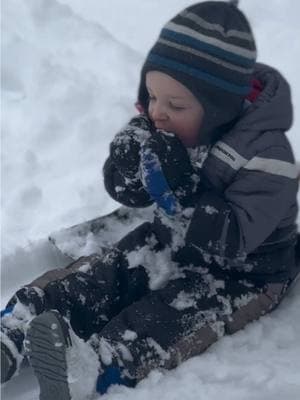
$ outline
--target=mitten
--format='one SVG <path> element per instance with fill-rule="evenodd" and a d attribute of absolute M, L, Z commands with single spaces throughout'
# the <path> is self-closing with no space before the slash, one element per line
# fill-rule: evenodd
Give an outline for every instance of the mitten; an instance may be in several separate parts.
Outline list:
<path fill-rule="evenodd" d="M 35 287 L 24 286 L 16 292 L 15 297 L 18 300 L 24 305 L 28 307 L 30 311 L 34 314 L 39 314 L 44 311 L 45 307 L 45 295 L 43 290 L 39 288 Z"/>
<path fill-rule="evenodd" d="M 150 133 L 152 128 L 152 124 L 149 118 L 144 113 L 133 118 L 115 137 L 110 146 L 110 157 L 115 166 L 122 176 L 131 179 L 136 179 L 139 171 L 141 143 L 150 136 Z"/>
<path fill-rule="evenodd" d="M 157 130 L 143 142 L 141 149 L 141 171 L 142 181 L 149 194 L 158 204 L 162 208 L 170 215 L 175 214 L 179 207 L 188 207 L 193 205 L 199 179 L 192 167 L 188 153 L 181 141 L 173 134 Z"/>

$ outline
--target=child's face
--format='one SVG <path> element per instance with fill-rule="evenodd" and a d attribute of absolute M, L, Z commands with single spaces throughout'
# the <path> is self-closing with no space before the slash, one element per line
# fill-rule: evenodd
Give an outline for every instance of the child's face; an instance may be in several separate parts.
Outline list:
<path fill-rule="evenodd" d="M 156 128 L 164 130 L 176 134 L 186 147 L 190 147 L 195 146 L 199 139 L 199 135 L 204 113 L 203 107 L 192 93 L 182 84 L 166 74 L 158 71 L 151 71 L 146 74 L 146 84 L 149 95 L 149 104 L 148 113 Z"/>

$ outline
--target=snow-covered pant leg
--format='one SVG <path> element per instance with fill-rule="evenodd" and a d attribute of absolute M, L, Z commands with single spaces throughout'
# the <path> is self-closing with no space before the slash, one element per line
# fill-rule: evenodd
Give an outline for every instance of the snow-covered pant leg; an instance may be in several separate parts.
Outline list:
<path fill-rule="evenodd" d="M 129 251 L 145 243 L 149 234 L 149 224 L 145 223 L 131 232 L 115 247 L 107 251 L 105 255 L 91 264 L 88 264 L 75 272 L 68 275 L 63 279 L 48 283 L 44 289 L 45 297 L 45 310 L 55 309 L 70 320 L 71 325 L 76 334 L 85 340 L 90 337 L 93 333 L 98 332 L 106 325 L 108 321 L 116 315 L 125 307 L 144 296 L 149 290 L 148 283 L 149 279 L 146 270 L 141 266 L 136 266 L 136 268 L 129 269 L 128 261 L 126 255 L 125 248 Z"/>
<path fill-rule="evenodd" d="M 129 271 L 124 255 L 116 249 L 110 251 L 103 260 L 95 266 L 96 271 L 74 273 L 62 280 L 48 284 L 45 290 L 46 302 L 46 309 L 56 309 L 64 316 L 68 318 L 75 333 L 83 339 L 87 339 L 92 334 L 101 330 L 110 319 L 120 312 L 122 308 L 144 295 L 148 289 L 148 278 L 144 269 L 139 267 Z"/>
<path fill-rule="evenodd" d="M 200 354 L 212 344 L 225 334 L 231 334 L 242 328 L 249 322 L 254 320 L 267 313 L 277 306 L 283 296 L 284 284 L 267 284 L 255 285 L 251 282 L 244 280 L 234 280 L 223 273 L 215 274 L 199 272 L 185 271 L 185 277 L 171 281 L 162 289 L 153 291 L 122 311 L 107 324 L 100 333 L 92 336 L 90 342 L 98 353 L 103 364 L 107 366 L 111 365 L 118 366 L 121 370 L 123 375 L 137 382 L 147 376 L 150 371 L 156 368 L 171 369 L 193 356 Z"/>
<path fill-rule="evenodd" d="M 134 254 L 137 248 L 146 247 L 150 252 L 158 247 L 157 241 L 150 240 L 153 235 L 150 223 L 144 223 L 128 234 L 111 249 L 107 249 L 101 256 L 96 254 L 88 257 L 83 257 L 65 268 L 52 270 L 47 272 L 16 292 L 4 310 L 5 314 L 1 321 L 1 364 L 6 374 L 1 375 L 1 381 L 9 379 L 17 372 L 22 362 L 25 350 L 23 346 L 26 332 L 30 321 L 36 316 L 46 311 L 55 309 L 62 315 L 68 318 L 76 334 L 84 340 L 88 339 L 92 334 L 101 330 L 109 320 L 130 304 L 147 294 L 149 290 L 149 279 L 146 270 L 138 263 L 130 270 L 127 256 L 131 250 Z M 149 239 L 153 244 L 148 244 Z"/>
<path fill-rule="evenodd" d="M 20 288 L 11 298 L 2 313 L 1 318 L 1 341 L 5 342 L 11 348 L 16 348 L 16 352 L 18 352 L 21 358 L 24 352 L 23 343 L 27 327 L 30 320 L 47 309 L 47 303 L 45 293 L 45 289 L 49 282 L 54 282 L 64 278 L 69 275 L 83 268 L 87 265 L 91 265 L 96 262 L 99 258 L 96 254 L 88 257 L 82 257 L 65 268 L 50 270 L 40 276 L 30 283 Z"/>
<path fill-rule="evenodd" d="M 7 305 L 6 310 L 12 309 L 14 315 L 10 312 L 2 319 L 1 330 L 10 341 L 16 346 L 19 353 L 23 352 L 23 345 L 25 329 L 29 321 L 38 314 L 48 310 L 55 309 L 70 320 L 74 330 L 80 337 L 86 339 L 93 333 L 101 330 L 106 323 L 125 306 L 144 295 L 148 289 L 148 276 L 144 269 L 140 266 L 131 270 L 128 269 L 128 264 L 125 254 L 125 250 L 129 251 L 143 245 L 151 234 L 150 223 L 141 225 L 124 237 L 115 248 L 107 250 L 104 256 L 95 254 L 87 257 L 82 257 L 65 268 L 50 270 L 17 291 Z"/>

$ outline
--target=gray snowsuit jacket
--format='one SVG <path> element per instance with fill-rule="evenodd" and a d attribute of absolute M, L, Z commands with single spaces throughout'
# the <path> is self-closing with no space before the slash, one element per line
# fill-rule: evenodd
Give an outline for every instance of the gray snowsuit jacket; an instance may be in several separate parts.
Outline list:
<path fill-rule="evenodd" d="M 201 179 L 208 184 L 209 189 L 200 193 L 186 236 L 187 251 L 183 257 L 192 257 L 194 262 L 199 264 L 199 260 L 211 256 L 230 273 L 247 277 L 251 279 L 270 282 L 283 281 L 296 275 L 295 258 L 295 247 L 297 235 L 296 219 L 298 210 L 297 203 L 298 177 L 293 151 L 285 133 L 292 125 L 292 105 L 289 85 L 279 72 L 264 64 L 257 64 L 254 77 L 261 82 L 263 89 L 255 101 L 247 106 L 236 123 L 213 144 L 201 170 Z M 110 156 L 104 165 L 104 177 L 106 189 L 114 199 L 125 205 L 133 207 L 145 207 L 152 203 L 143 188 L 142 183 L 131 186 L 129 181 L 121 177 Z M 123 187 L 121 191 L 115 187 Z"/>

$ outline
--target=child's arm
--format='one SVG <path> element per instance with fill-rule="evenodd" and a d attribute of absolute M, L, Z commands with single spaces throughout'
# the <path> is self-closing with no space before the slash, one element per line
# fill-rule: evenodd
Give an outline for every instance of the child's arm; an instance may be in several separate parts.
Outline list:
<path fill-rule="evenodd" d="M 276 229 L 285 218 L 286 226 L 283 233 L 283 241 L 293 240 L 295 233 L 295 225 L 293 225 L 297 211 L 296 199 L 298 187 L 297 169 L 290 151 L 288 147 L 271 147 L 260 153 L 239 170 L 231 184 L 225 189 L 223 195 L 212 190 L 205 193 L 199 199 L 186 236 L 186 243 L 206 252 L 225 259 L 236 260 L 242 259 L 257 249 Z"/>
<path fill-rule="evenodd" d="M 124 205 L 131 207 L 146 207 L 152 204 L 152 200 L 147 192 L 144 188 L 141 181 L 139 172 L 140 160 L 140 150 L 141 144 L 146 138 L 150 136 L 151 123 L 145 115 L 140 115 L 133 118 L 115 137 L 110 146 L 110 154 L 104 165 L 103 171 L 105 188 L 112 198 Z"/>
<path fill-rule="evenodd" d="M 265 151 L 257 155 L 257 159 L 269 161 L 268 165 L 263 164 L 257 169 L 253 168 L 254 159 L 249 161 L 249 165 L 245 165 L 236 175 L 234 181 L 224 190 L 216 190 L 206 174 L 206 169 L 202 170 L 197 190 L 193 192 L 192 186 L 189 182 L 190 173 L 184 174 L 190 169 L 183 167 L 186 160 L 182 148 L 177 147 L 176 140 L 168 137 L 168 145 L 169 153 L 165 151 L 160 154 L 161 145 L 157 146 L 157 142 L 163 140 L 163 136 L 157 137 L 158 141 L 154 143 L 154 136 L 145 142 L 154 153 L 159 155 L 161 170 L 165 177 L 169 187 L 176 196 L 182 207 L 176 213 L 181 216 L 183 207 L 196 207 L 191 217 L 185 240 L 186 245 L 194 247 L 207 254 L 214 255 L 224 260 L 244 261 L 245 257 L 259 247 L 276 229 L 284 218 L 292 220 L 296 212 L 296 195 L 298 187 L 298 172 L 288 147 L 269 148 Z M 295 228 L 292 221 L 282 233 L 284 240 L 292 240 L 295 233 Z M 166 161 L 171 160 L 174 156 L 180 162 L 175 165 Z M 214 163 L 210 165 L 210 173 L 214 175 Z M 159 235 L 160 225 L 157 224 L 156 229 Z M 161 201 L 156 201 L 161 209 Z M 275 153 L 278 160 L 273 160 Z M 150 193 L 152 188 L 146 186 Z M 153 197 L 158 194 L 154 193 Z"/>

